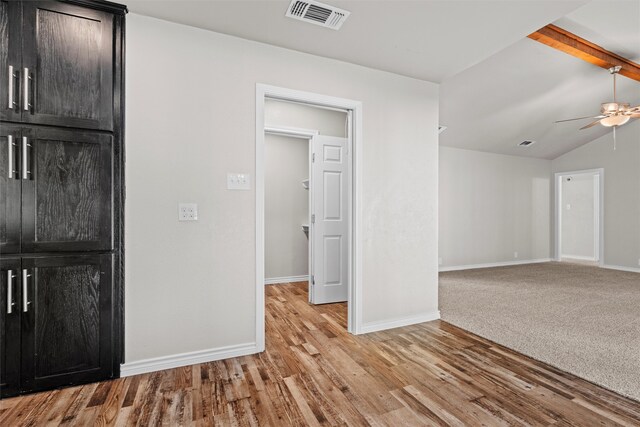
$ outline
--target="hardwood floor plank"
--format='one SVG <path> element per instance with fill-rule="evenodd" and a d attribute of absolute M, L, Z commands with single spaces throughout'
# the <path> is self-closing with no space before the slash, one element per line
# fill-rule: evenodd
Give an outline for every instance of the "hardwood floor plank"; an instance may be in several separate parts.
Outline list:
<path fill-rule="evenodd" d="M 146 374 L 105 382 L 6 399 L 0 402 L 0 426 L 80 425 L 123 426 L 376 426 L 607 426 L 640 426 L 640 403 L 626 398 L 441 321 L 437 321 L 354 337 L 346 332 L 347 316 L 345 304 L 312 305 L 308 304 L 305 282 L 266 287 L 266 351 L 258 354 Z"/>

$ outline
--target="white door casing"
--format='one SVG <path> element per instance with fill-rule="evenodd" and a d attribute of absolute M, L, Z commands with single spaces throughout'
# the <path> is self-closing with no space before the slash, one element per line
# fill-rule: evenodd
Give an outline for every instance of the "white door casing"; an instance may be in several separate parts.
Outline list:
<path fill-rule="evenodd" d="M 348 199 L 349 168 L 348 139 L 344 138 L 316 135 L 311 140 L 312 152 L 311 177 L 310 185 L 311 193 L 311 211 L 312 279 L 310 297 L 311 303 L 318 304 L 344 302 L 348 299 L 349 270 L 348 265 L 349 232 Z"/>

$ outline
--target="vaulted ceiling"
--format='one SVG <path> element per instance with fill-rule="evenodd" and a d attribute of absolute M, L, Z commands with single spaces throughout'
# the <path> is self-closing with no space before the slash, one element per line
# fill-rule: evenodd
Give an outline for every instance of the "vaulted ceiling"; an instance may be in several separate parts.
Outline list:
<path fill-rule="evenodd" d="M 449 128 L 440 136 L 441 145 L 505 154 L 552 159 L 611 132 L 611 128 L 598 126 L 579 131 L 589 120 L 554 124 L 554 120 L 599 115 L 600 103 L 612 101 L 612 78 L 608 71 L 529 39 L 522 39 L 504 50 L 444 81 L 441 87 L 440 105 L 441 123 Z M 608 50 L 635 61 L 640 60 L 640 0 L 592 1 L 553 23 Z M 619 75 L 618 80 L 618 100 L 640 106 L 640 83 Z M 524 140 L 535 140 L 535 144 L 527 148 L 517 147 Z"/>
<path fill-rule="evenodd" d="M 127 2 L 131 12 L 158 18 L 425 80 L 441 83 L 440 102 L 440 123 L 448 128 L 440 137 L 441 145 L 498 153 L 552 159 L 611 131 L 599 125 L 583 131 L 577 130 L 589 121 L 554 124 L 555 120 L 599 114 L 600 103 L 612 99 L 612 79 L 607 71 L 526 38 L 528 34 L 552 22 L 594 43 L 634 61 L 640 61 L 640 0 L 562 0 L 366 0 L 324 0 L 324 2 L 350 11 L 351 15 L 338 32 L 284 17 L 289 0 L 132 0 Z M 619 99 L 634 105 L 640 104 L 640 83 L 619 76 Z M 525 149 L 516 145 L 523 140 L 536 140 L 535 144 Z"/>

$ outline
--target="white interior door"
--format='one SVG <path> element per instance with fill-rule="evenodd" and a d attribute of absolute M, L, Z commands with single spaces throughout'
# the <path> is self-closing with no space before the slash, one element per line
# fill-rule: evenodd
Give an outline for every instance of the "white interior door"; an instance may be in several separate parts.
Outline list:
<path fill-rule="evenodd" d="M 348 180 L 348 139 L 318 135 L 312 138 L 312 156 L 310 189 L 311 193 L 311 269 L 310 302 L 317 304 L 344 302 L 348 300 Z"/>

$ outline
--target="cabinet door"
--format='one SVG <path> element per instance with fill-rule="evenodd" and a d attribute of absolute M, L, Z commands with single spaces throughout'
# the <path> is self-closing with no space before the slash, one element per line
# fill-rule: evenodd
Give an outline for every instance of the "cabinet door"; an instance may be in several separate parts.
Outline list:
<path fill-rule="evenodd" d="M 26 271 L 26 296 L 27 310 L 22 313 L 22 347 L 21 386 L 25 392 L 106 379 L 112 377 L 112 255 L 93 255 L 32 258 L 22 258 L 23 275 Z"/>
<path fill-rule="evenodd" d="M 14 258 L 0 259 L 0 397 L 5 397 L 17 394 L 19 390 L 20 372 L 20 337 L 21 293 L 20 260 Z"/>
<path fill-rule="evenodd" d="M 25 129 L 23 131 L 23 145 L 26 137 L 27 142 L 22 154 L 26 159 L 26 179 L 22 179 L 22 252 L 42 252 L 111 250 L 113 245 L 112 230 L 113 190 L 113 136 L 103 134 L 76 132 L 57 129 Z"/>
<path fill-rule="evenodd" d="M 21 192 L 20 162 L 21 136 L 21 129 L 17 127 L 3 124 L 0 127 L 0 254 L 15 253 L 20 252 L 20 235 L 21 221 L 20 214 Z"/>
<path fill-rule="evenodd" d="M 2 76 L 0 83 L 0 120 L 4 120 L 19 121 L 21 116 L 20 79 L 22 66 L 21 51 L 22 50 L 20 33 L 21 29 L 21 3 L 13 2 L 0 1 L 0 76 Z"/>
<path fill-rule="evenodd" d="M 28 84 L 28 108 L 22 115 L 22 122 L 92 129 L 113 130 L 113 15 L 103 12 L 55 1 L 23 1 L 23 22 L 22 81 Z"/>

